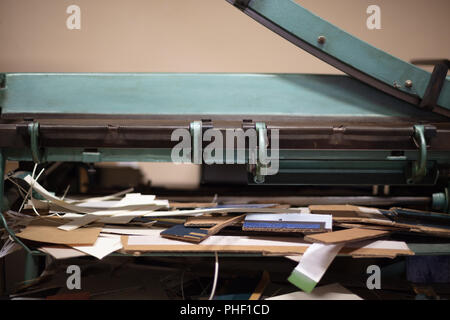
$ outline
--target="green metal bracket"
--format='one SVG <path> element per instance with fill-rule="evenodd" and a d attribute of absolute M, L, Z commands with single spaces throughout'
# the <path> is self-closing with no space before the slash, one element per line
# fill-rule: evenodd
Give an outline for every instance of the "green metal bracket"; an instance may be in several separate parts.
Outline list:
<path fill-rule="evenodd" d="M 101 162 L 101 153 L 99 152 L 83 152 L 82 155 L 82 161 L 85 163 L 90 163 Z"/>
<path fill-rule="evenodd" d="M 449 191 L 447 187 L 444 191 L 445 192 L 437 193 L 436 193 L 432 195 L 432 209 L 441 212 L 449 212 Z"/>
<path fill-rule="evenodd" d="M 425 137 L 425 129 L 423 125 L 414 125 L 414 139 L 419 148 L 419 155 L 418 160 L 413 163 L 412 171 L 411 176 L 408 180 L 408 184 L 413 184 L 421 181 L 427 174 L 427 143 Z"/>
<path fill-rule="evenodd" d="M 190 124 L 191 140 L 191 155 L 192 163 L 197 164 L 201 164 L 202 162 L 202 136 L 203 132 L 202 127 L 202 121 L 195 121 Z"/>
<path fill-rule="evenodd" d="M 34 254 L 38 254 L 41 252 L 32 250 L 25 245 L 20 239 L 16 237 L 15 233 L 8 227 L 6 220 L 3 214 L 3 212 L 0 213 L 0 218 L 1 224 L 8 233 L 10 237 L 11 237 L 13 241 L 23 247 L 27 253 L 32 255 Z M 3 199 L 3 195 L 2 193 L 2 197 Z"/>
<path fill-rule="evenodd" d="M 28 125 L 28 132 L 30 136 L 30 143 L 32 158 L 35 163 L 41 163 L 42 157 L 41 152 L 39 146 L 39 122 L 33 122 Z"/>
<path fill-rule="evenodd" d="M 261 164 L 260 160 L 266 157 L 267 153 L 268 142 L 267 133 L 267 128 L 265 123 L 256 123 L 256 128 L 258 139 L 258 156 L 255 173 L 254 179 L 255 183 L 260 184 L 264 183 L 265 179 L 264 175 L 262 171 L 267 165 Z"/>

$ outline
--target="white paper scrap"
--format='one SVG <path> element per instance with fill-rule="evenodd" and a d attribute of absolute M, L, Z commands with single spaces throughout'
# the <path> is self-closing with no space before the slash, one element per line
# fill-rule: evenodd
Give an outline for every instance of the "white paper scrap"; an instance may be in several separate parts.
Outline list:
<path fill-rule="evenodd" d="M 95 257 L 99 259 L 103 259 L 103 258 L 111 253 L 121 249 L 123 247 L 121 242 L 120 237 L 107 237 L 99 236 L 94 245 L 90 246 L 73 246 L 73 248 L 80 251 Z"/>
<path fill-rule="evenodd" d="M 139 227 L 133 227 L 125 226 L 121 227 L 111 226 L 104 226 L 101 231 L 102 233 L 106 233 L 124 235 L 149 236 L 148 235 L 154 234 L 154 230 L 146 228 Z"/>
<path fill-rule="evenodd" d="M 325 273 L 331 263 L 337 255 L 340 250 L 344 247 L 344 244 L 331 245 L 327 245 L 318 243 L 314 243 L 309 247 L 303 255 L 299 265 L 294 269 L 297 271 L 305 275 L 309 278 L 318 283 L 322 277 Z"/>
<path fill-rule="evenodd" d="M 101 218 L 97 215 L 87 214 L 79 218 L 77 218 L 71 221 L 70 222 L 60 226 L 57 228 L 59 229 L 67 231 L 71 231 L 79 228 L 89 224 Z"/>

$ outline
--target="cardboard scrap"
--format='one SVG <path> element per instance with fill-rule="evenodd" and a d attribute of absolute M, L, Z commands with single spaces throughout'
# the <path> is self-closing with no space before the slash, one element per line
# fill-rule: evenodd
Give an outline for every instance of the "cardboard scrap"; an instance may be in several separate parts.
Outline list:
<path fill-rule="evenodd" d="M 245 215 L 239 215 L 241 216 L 230 217 L 218 224 L 208 229 L 192 228 L 185 227 L 184 225 L 177 225 L 170 228 L 162 232 L 161 231 L 161 236 L 170 239 L 185 241 L 193 243 L 199 243 L 203 241 L 212 235 L 216 234 L 226 227 L 231 225 L 238 221 L 242 221 L 245 217 Z"/>
<path fill-rule="evenodd" d="M 25 229 L 15 235 L 20 238 L 28 240 L 47 243 L 60 244 L 83 245 L 90 245 L 94 244 L 100 234 L 101 228 L 99 227 L 81 228 L 70 232 L 58 229 L 65 221 L 61 218 L 62 222 L 57 219 L 53 219 L 43 218 L 32 221 Z"/>
<path fill-rule="evenodd" d="M 374 208 L 362 207 L 350 205 L 311 205 L 309 207 L 311 214 L 332 214 L 333 218 L 338 217 L 361 217 L 382 219 L 386 219 L 383 214 L 381 210 Z"/>
<path fill-rule="evenodd" d="M 414 255 L 414 252 L 410 250 L 408 246 L 405 242 L 401 241 L 381 240 L 368 240 L 363 242 L 349 243 L 345 244 L 345 247 L 338 253 L 343 254 L 350 255 L 354 258 L 388 258 L 393 259 L 400 255 L 407 256 Z"/>
<path fill-rule="evenodd" d="M 193 202 L 193 203 L 173 202 L 169 202 L 169 206 L 170 208 L 181 209 L 190 208 L 188 209 L 203 208 L 212 208 L 217 206 L 217 203 L 199 203 Z"/>
<path fill-rule="evenodd" d="M 304 237 L 305 241 L 316 243 L 333 244 L 343 243 L 356 242 L 381 237 L 389 234 L 389 231 L 376 230 L 364 229 L 352 228 L 354 229 L 349 229 L 327 233 L 324 233 L 312 235 L 308 235 Z"/>
<path fill-rule="evenodd" d="M 187 218 L 185 223 L 184 224 L 185 227 L 211 227 L 221 223 L 229 219 L 228 218 L 227 216 L 217 216 L 207 215 L 203 215 L 201 216 L 193 217 L 189 217 Z M 242 221 L 237 221 L 234 225 L 238 225 L 242 224 Z"/>
<path fill-rule="evenodd" d="M 349 228 L 350 229 L 355 228 L 366 229 L 375 230 L 392 231 L 390 232 L 397 231 L 404 231 L 404 228 L 395 227 L 391 226 L 387 226 L 383 225 L 384 226 L 366 224 L 350 223 L 334 222 L 334 226 L 345 228 Z"/>
<path fill-rule="evenodd" d="M 313 214 L 332 214 L 334 223 L 343 223 L 347 224 L 354 223 L 359 226 L 363 223 L 365 229 L 384 229 L 387 231 L 396 231 L 392 228 L 396 228 L 400 231 L 422 233 L 442 237 L 450 237 L 450 227 L 448 215 L 444 214 L 420 211 L 408 209 L 396 208 L 392 208 L 389 210 L 348 205 L 312 205 L 308 207 Z M 379 226 L 378 228 L 369 226 Z"/>
<path fill-rule="evenodd" d="M 367 218 L 342 217 L 340 218 L 333 218 L 334 221 L 340 223 L 352 223 L 374 225 L 392 227 L 401 229 L 401 231 L 409 232 L 413 232 L 426 234 L 443 237 L 450 237 L 450 228 L 447 226 L 443 226 L 421 223 L 413 221 L 400 220 L 398 221 L 387 220 Z"/>

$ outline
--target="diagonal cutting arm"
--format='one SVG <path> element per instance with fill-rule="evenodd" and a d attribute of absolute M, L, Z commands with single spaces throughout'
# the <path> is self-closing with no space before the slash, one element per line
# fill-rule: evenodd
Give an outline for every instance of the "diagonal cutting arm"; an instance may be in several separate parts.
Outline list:
<path fill-rule="evenodd" d="M 388 94 L 421 108 L 425 108 L 437 113 L 450 117 L 450 79 L 445 74 L 441 74 L 436 80 L 436 74 L 432 75 L 428 72 L 411 64 L 397 58 L 347 33 L 317 16 L 291 0 L 227 0 L 246 14 L 274 32 L 311 54 L 353 77 Z M 440 84 L 440 90 L 433 92 L 434 96 L 430 97 L 428 88 L 433 87 L 437 80 Z M 434 101 L 433 105 L 429 105 L 426 101 Z"/>

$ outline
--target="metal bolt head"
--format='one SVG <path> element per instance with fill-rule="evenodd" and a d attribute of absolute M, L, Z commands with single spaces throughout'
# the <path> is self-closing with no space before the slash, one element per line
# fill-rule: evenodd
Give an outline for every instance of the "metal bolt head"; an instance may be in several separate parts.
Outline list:
<path fill-rule="evenodd" d="M 326 37 L 324 36 L 319 36 L 317 41 L 318 41 L 319 44 L 324 44 L 326 41 Z"/>
<path fill-rule="evenodd" d="M 412 88 L 413 84 L 414 83 L 410 80 L 406 80 L 405 82 L 405 86 L 408 88 Z"/>
<path fill-rule="evenodd" d="M 396 88 L 398 89 L 402 87 L 401 85 L 396 82 L 398 81 L 394 81 L 393 85 L 395 89 Z"/>

